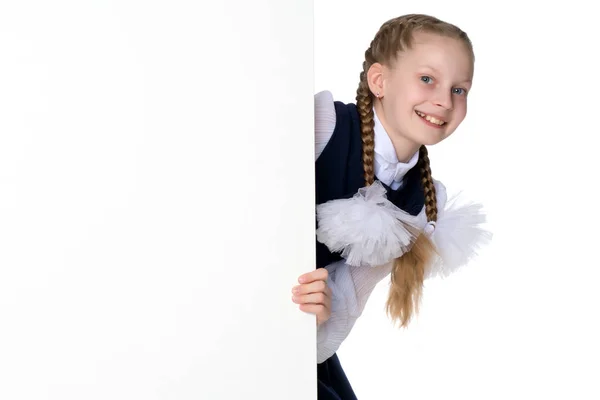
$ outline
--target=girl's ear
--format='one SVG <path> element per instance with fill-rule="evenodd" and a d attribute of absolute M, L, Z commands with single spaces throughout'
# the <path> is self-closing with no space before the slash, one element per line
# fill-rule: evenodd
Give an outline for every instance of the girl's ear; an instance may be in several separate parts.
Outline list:
<path fill-rule="evenodd" d="M 367 72 L 367 79 L 369 88 L 373 95 L 380 98 L 385 95 L 384 91 L 383 78 L 383 68 L 382 64 L 378 63 L 373 63 Z"/>

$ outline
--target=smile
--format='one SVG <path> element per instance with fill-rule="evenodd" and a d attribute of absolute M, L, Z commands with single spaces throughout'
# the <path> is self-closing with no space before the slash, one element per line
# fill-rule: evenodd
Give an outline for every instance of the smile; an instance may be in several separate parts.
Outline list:
<path fill-rule="evenodd" d="M 446 124 L 446 122 L 435 118 L 419 111 L 415 111 L 417 115 L 418 115 L 423 119 L 429 122 L 438 126 L 442 126 Z"/>

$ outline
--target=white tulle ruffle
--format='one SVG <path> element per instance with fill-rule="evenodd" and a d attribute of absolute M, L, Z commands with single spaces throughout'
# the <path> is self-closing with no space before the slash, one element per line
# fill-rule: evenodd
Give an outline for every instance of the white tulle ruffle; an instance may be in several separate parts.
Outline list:
<path fill-rule="evenodd" d="M 397 207 L 386 198 L 386 189 L 377 181 L 367 187 L 362 188 L 351 199 L 339 199 L 330 201 L 317 206 L 317 240 L 324 244 L 333 252 L 340 252 L 350 266 L 379 266 L 387 263 L 400 256 L 409 250 L 419 234 L 424 233 L 430 236 L 436 248 L 438 255 L 426 271 L 426 277 L 447 276 L 470 261 L 481 247 L 491 240 L 492 234 L 480 226 L 487 220 L 480 204 L 471 203 L 460 204 L 457 197 L 447 204 L 446 188 L 438 181 L 434 180 L 438 211 L 438 217 L 436 223 L 428 223 L 424 208 L 418 216 L 411 215 Z"/>
<path fill-rule="evenodd" d="M 438 255 L 426 272 L 426 278 L 439 276 L 446 277 L 471 261 L 482 247 L 490 242 L 492 238 L 492 234 L 482 226 L 487 221 L 482 205 L 477 203 L 461 203 L 460 196 L 456 196 L 442 207 L 438 207 L 438 217 L 431 233 L 426 227 L 425 232 L 429 235 L 436 248 Z"/>
<path fill-rule="evenodd" d="M 408 250 L 420 232 L 421 224 L 418 218 L 407 213 L 397 207 L 386 198 L 386 190 L 380 182 L 375 181 L 372 185 L 362 188 L 352 198 L 333 200 L 317 206 L 317 220 L 319 226 L 317 230 L 317 240 L 324 244 L 333 252 L 341 252 L 342 257 L 346 259 L 346 263 L 352 266 L 377 266 L 382 265 L 400 256 Z"/>

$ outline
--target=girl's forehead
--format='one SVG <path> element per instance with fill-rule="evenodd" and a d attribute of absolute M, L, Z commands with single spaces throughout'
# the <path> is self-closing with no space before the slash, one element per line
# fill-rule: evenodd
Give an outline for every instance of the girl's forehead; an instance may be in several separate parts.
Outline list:
<path fill-rule="evenodd" d="M 405 54 L 406 58 L 413 59 L 437 60 L 441 61 L 451 59 L 470 59 L 470 55 L 466 46 L 460 41 L 456 39 L 444 37 L 433 37 L 428 40 L 421 39 L 413 41 L 411 48 L 405 50 Z"/>
<path fill-rule="evenodd" d="M 415 37 L 411 47 L 400 53 L 398 57 L 398 63 L 406 67 L 413 68 L 428 67 L 440 71 L 446 71 L 450 70 L 461 75 L 464 75 L 464 79 L 470 79 L 473 67 L 469 50 L 464 43 L 457 39 L 428 34 L 429 35 L 420 34 Z"/>

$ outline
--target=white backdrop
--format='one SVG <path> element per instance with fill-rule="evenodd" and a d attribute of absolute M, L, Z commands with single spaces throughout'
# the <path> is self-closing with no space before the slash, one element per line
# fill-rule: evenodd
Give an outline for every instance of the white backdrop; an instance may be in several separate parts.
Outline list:
<path fill-rule="evenodd" d="M 599 281 L 600 259 L 597 249 L 598 203 L 596 146 L 600 128 L 595 118 L 598 112 L 600 85 L 597 75 L 600 68 L 596 55 L 598 33 L 596 18 L 583 1 L 547 3 L 518 1 L 488 2 L 433 0 L 416 5 L 388 0 L 359 1 L 333 0 L 315 2 L 315 91 L 331 90 L 337 100 L 353 102 L 364 54 L 380 25 L 389 18 L 408 13 L 428 13 L 457 24 L 471 36 L 476 52 L 475 78 L 466 120 L 450 139 L 430 149 L 433 175 L 444 182 L 451 192 L 459 191 L 485 204 L 495 239 L 478 260 L 448 279 L 427 282 L 421 316 L 404 332 L 392 327 L 384 312 L 388 281 L 382 282 L 374 292 L 363 315 L 338 353 L 359 399 L 534 399 L 549 398 L 574 399 L 600 399 L 600 390 L 597 380 L 600 375 Z"/>
<path fill-rule="evenodd" d="M 313 2 L 239 1 L 35 1 L 0 1 L 0 398 L 4 400 L 265 399 L 316 399 L 315 318 L 301 313 L 291 301 L 291 288 L 300 274 L 314 269 L 313 136 Z"/>

